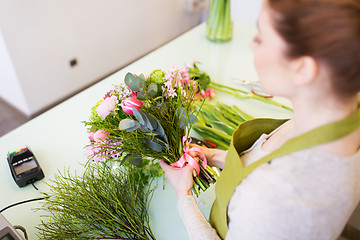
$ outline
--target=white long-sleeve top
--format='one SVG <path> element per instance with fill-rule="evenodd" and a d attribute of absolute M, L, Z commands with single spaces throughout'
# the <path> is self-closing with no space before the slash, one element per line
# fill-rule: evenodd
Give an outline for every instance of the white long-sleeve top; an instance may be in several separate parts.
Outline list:
<path fill-rule="evenodd" d="M 228 205 L 229 229 L 226 236 L 227 240 L 233 239 L 252 240 L 307 239 L 305 240 L 337 239 L 360 199 L 360 150 L 351 157 L 338 157 L 312 148 L 296 152 L 273 160 L 269 164 L 264 164 L 255 169 L 236 189 Z M 177 202 L 177 208 L 187 230 L 190 239 L 220 239 L 200 210 L 193 196 L 184 196 Z M 242 157 L 245 167 L 268 153 L 261 150 L 261 145 L 269 136 L 264 134 L 254 144 Z"/>

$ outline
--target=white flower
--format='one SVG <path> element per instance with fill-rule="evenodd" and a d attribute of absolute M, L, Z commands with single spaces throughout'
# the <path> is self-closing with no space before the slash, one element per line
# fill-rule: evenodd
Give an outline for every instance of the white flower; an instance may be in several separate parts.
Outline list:
<path fill-rule="evenodd" d="M 170 88 L 172 88 L 172 82 L 171 81 L 167 81 L 164 83 L 165 87 Z"/>
<path fill-rule="evenodd" d="M 169 88 L 167 92 L 168 96 L 173 98 L 177 96 L 177 94 L 173 88 Z"/>
<path fill-rule="evenodd" d="M 119 96 L 119 100 L 121 101 L 131 96 L 131 91 L 125 83 L 121 83 L 118 88 Z"/>
<path fill-rule="evenodd" d="M 167 74 L 166 72 L 165 79 L 168 81 L 172 81 L 173 79 L 173 74 L 168 72 Z"/>

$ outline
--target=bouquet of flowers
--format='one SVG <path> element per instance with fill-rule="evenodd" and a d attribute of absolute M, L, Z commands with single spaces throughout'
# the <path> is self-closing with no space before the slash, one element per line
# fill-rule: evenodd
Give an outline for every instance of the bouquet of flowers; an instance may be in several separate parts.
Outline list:
<path fill-rule="evenodd" d="M 162 159 L 176 167 L 182 167 L 186 164 L 190 164 L 195 168 L 193 192 L 198 195 L 201 188 L 204 192 L 211 184 L 215 182 L 218 176 L 217 172 L 208 165 L 205 157 L 198 148 L 188 148 L 191 141 L 189 135 L 191 127 L 197 120 L 194 104 L 198 99 L 214 93 L 205 87 L 211 80 L 197 74 L 195 64 L 190 68 L 179 69 L 173 67 L 168 72 L 158 69 L 152 71 L 150 75 L 127 73 L 123 82 L 105 94 L 104 99 L 100 100 L 92 109 L 90 121 L 85 122 L 90 133 L 89 138 L 92 142 L 86 148 L 86 154 L 91 161 L 101 161 L 112 160 L 122 163 L 127 162 L 137 166 L 147 163 L 147 169 L 155 171 L 153 160 Z M 189 154 L 192 150 L 200 153 L 200 158 L 195 159 Z"/>

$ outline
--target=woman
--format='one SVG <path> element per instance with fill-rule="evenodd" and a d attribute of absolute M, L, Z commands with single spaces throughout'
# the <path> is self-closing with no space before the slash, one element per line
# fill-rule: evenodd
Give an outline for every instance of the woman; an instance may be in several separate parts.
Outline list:
<path fill-rule="evenodd" d="M 262 88 L 271 94 L 286 97 L 292 101 L 294 109 L 293 118 L 288 121 L 265 119 L 259 119 L 242 124 L 234 134 L 232 142 L 228 152 L 212 149 L 202 149 L 208 159 L 209 164 L 223 169 L 216 186 L 216 198 L 210 216 L 210 225 L 203 216 L 191 194 L 193 168 L 189 164 L 181 169 L 172 168 L 164 162 L 160 163 L 176 192 L 178 199 L 178 210 L 191 239 L 243 239 L 337 239 L 360 198 L 360 112 L 358 106 L 358 94 L 360 90 L 360 0 L 265 0 L 258 19 L 258 32 L 251 44 L 251 48 L 254 53 L 254 62 Z"/>

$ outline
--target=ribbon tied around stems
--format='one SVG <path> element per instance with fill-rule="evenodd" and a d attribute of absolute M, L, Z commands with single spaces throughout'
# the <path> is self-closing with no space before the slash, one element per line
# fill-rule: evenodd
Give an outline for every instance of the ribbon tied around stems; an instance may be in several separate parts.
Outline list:
<path fill-rule="evenodd" d="M 196 171 L 198 175 L 200 172 L 200 168 L 198 163 L 190 154 L 191 152 L 195 152 L 199 154 L 198 157 L 203 160 L 203 161 L 202 165 L 205 169 L 207 165 L 207 161 L 206 158 L 204 154 L 199 148 L 195 147 L 190 148 L 189 145 L 192 139 L 190 138 L 192 137 L 184 136 L 183 135 L 182 141 L 184 154 L 182 156 L 178 161 L 170 164 L 171 166 L 179 168 L 185 167 L 184 166 L 186 162 L 189 163 Z M 188 144 L 187 142 L 185 145 L 185 143 L 188 138 L 189 138 Z"/>

